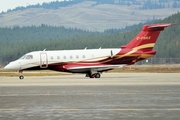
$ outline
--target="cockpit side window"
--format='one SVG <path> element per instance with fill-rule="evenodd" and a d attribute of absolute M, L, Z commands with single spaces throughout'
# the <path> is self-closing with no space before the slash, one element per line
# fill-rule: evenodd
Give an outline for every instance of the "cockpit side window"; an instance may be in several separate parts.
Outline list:
<path fill-rule="evenodd" d="M 27 54 L 26 59 L 29 59 L 27 60 L 33 59 L 33 55 L 28 55 Z"/>

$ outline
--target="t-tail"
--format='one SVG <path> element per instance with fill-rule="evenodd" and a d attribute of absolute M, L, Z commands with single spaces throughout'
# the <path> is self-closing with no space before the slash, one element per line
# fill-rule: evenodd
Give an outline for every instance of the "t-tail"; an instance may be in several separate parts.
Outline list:
<path fill-rule="evenodd" d="M 127 48 L 136 50 L 140 50 L 145 52 L 146 51 L 151 51 L 155 45 L 156 42 L 160 33 L 160 32 L 164 30 L 164 28 L 174 25 L 175 24 L 153 24 L 151 25 L 147 25 L 143 26 L 142 31 L 131 41 L 126 45 L 125 46 L 121 46 L 121 48 Z"/>

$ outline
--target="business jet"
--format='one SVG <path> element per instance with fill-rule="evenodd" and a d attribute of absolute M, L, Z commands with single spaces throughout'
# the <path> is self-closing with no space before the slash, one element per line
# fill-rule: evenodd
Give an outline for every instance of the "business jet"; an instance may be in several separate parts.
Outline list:
<path fill-rule="evenodd" d="M 174 25 L 175 24 L 154 24 L 150 25 L 144 25 L 141 32 L 133 39 L 126 45 L 116 48 L 100 49 L 102 48 L 96 49 L 86 49 L 86 48 L 82 50 L 67 50 L 45 51 L 47 50 L 40 51 L 36 51 L 28 53 L 23 56 L 17 60 L 11 62 L 3 68 L 10 70 L 17 70 L 20 74 L 19 79 L 24 79 L 24 77 L 22 73 L 24 70 L 45 70 L 47 69 L 57 71 L 75 73 L 82 73 L 86 74 L 86 77 L 93 78 L 100 78 L 102 72 L 111 70 L 115 68 L 120 68 L 126 65 L 131 65 L 137 62 L 151 57 L 155 55 L 157 51 L 153 50 L 153 46 L 154 47 L 160 32 L 164 30 L 164 28 Z"/>

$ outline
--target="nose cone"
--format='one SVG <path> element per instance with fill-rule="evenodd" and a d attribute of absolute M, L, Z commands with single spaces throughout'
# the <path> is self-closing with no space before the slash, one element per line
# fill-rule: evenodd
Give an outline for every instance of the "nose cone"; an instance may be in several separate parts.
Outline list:
<path fill-rule="evenodd" d="M 10 62 L 9 64 L 4 67 L 4 69 L 11 70 L 19 70 L 20 69 L 20 65 L 15 61 L 14 62 Z"/>
<path fill-rule="evenodd" d="M 8 70 L 9 68 L 9 64 L 5 66 L 5 67 L 3 68 Z"/>

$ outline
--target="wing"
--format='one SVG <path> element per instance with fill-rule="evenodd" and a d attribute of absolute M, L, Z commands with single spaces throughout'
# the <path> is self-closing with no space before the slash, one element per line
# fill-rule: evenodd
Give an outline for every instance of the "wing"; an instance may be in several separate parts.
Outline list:
<path fill-rule="evenodd" d="M 74 72 L 85 73 L 90 71 L 94 71 L 101 72 L 111 70 L 115 68 L 123 68 L 121 67 L 126 66 L 122 64 L 120 65 L 96 65 L 86 66 L 88 65 L 81 66 L 83 65 L 79 66 L 70 66 L 72 65 L 68 66 L 65 66 L 66 70 L 71 71 L 69 72 Z"/>

